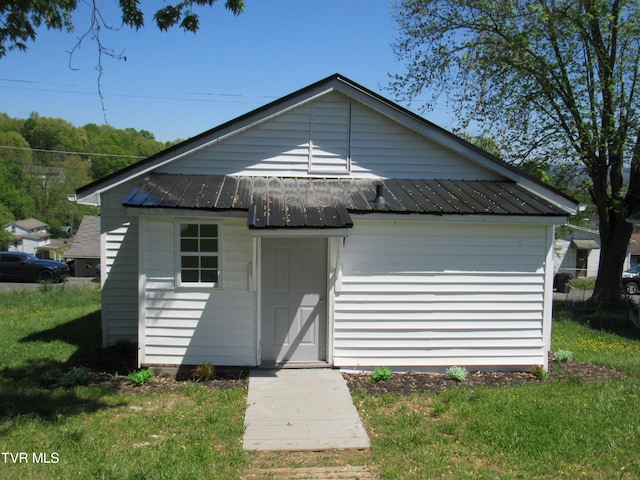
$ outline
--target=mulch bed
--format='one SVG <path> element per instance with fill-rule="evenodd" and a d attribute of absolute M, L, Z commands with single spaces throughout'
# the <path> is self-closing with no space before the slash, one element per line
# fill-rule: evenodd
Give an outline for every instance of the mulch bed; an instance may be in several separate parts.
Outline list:
<path fill-rule="evenodd" d="M 414 393 L 438 393 L 448 389 L 463 386 L 468 388 L 513 386 L 527 384 L 534 384 L 551 381 L 574 379 L 584 382 L 588 382 L 608 378 L 622 378 L 626 376 L 615 370 L 601 366 L 574 360 L 564 363 L 558 361 L 550 354 L 549 375 L 547 379 L 541 380 L 532 373 L 516 371 L 510 372 L 469 372 L 463 383 L 453 380 L 443 374 L 411 373 L 394 374 L 389 380 L 375 383 L 370 381 L 372 375 L 364 373 L 357 374 L 345 373 L 343 375 L 351 391 L 363 391 L 373 395 L 396 393 L 406 395 Z"/>
<path fill-rule="evenodd" d="M 223 390 L 236 387 L 247 388 L 250 369 L 243 367 L 215 367 L 215 375 L 208 381 L 198 381 L 193 374 L 194 367 L 181 368 L 177 374 L 159 374 L 143 385 L 136 385 L 127 379 L 128 374 L 136 370 L 137 366 L 137 353 L 135 345 L 126 344 L 113 346 L 106 349 L 98 349 L 85 357 L 79 364 L 88 367 L 91 371 L 87 384 L 89 385 L 109 387 L 121 392 L 130 392 L 140 394 L 174 391 L 188 386 L 190 381 L 196 381 L 213 390 Z M 59 383 L 55 382 L 48 387 L 54 388 L 59 387 Z"/>
<path fill-rule="evenodd" d="M 405 395 L 416 393 L 438 393 L 448 389 L 462 386 L 470 388 L 510 386 L 571 379 L 587 382 L 608 378 L 621 378 L 625 375 L 613 369 L 574 360 L 564 363 L 558 361 L 550 354 L 548 379 L 542 380 L 530 372 L 515 371 L 511 372 L 469 372 L 464 382 L 453 380 L 442 374 L 414 373 L 396 373 L 387 381 L 374 383 L 370 381 L 371 373 L 342 373 L 351 392 L 362 391 L 374 395 L 393 393 Z M 114 347 L 104 350 L 100 349 L 87 358 L 83 364 L 92 370 L 88 384 L 95 385 L 108 386 L 123 392 L 132 392 L 142 394 L 180 389 L 187 385 L 189 381 L 194 381 L 193 368 L 186 368 L 179 371 L 177 375 L 163 374 L 154 377 L 149 383 L 138 386 L 127 380 L 126 375 L 136 368 L 135 351 L 122 347 Z M 215 367 L 215 377 L 207 381 L 198 382 L 207 387 L 216 390 L 228 389 L 235 387 L 247 388 L 250 368 Z"/>

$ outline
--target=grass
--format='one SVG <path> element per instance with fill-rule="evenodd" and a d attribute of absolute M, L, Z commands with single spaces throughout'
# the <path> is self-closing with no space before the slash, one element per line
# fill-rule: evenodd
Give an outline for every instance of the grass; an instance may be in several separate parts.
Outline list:
<path fill-rule="evenodd" d="M 582 361 L 606 366 L 640 378 L 640 340 L 619 334 L 591 328 L 587 325 L 579 323 L 566 314 L 557 315 L 553 325 L 552 350 L 570 350 L 576 358 Z M 625 334 L 630 332 L 624 329 Z"/>
<path fill-rule="evenodd" d="M 144 395 L 136 393 L 119 393 L 103 387 L 50 388 L 50 384 L 73 366 L 78 365 L 100 344 L 100 290 L 70 289 L 61 290 L 43 288 L 38 291 L 5 293 L 0 294 L 0 449 L 8 455 L 0 455 L 0 479 L 42 478 L 71 479 L 81 478 L 126 479 L 154 478 L 215 479 L 239 478 L 244 459 L 241 443 L 245 397 L 244 389 L 213 391 L 202 385 L 187 382 L 175 391 Z M 8 453 L 23 461 L 14 464 Z M 27 455 L 26 459 L 19 456 L 21 451 Z M 41 463 L 34 463 L 34 454 Z"/>
<path fill-rule="evenodd" d="M 631 335 L 594 330 L 564 311 L 554 322 L 553 349 L 571 350 L 577 360 L 603 364 L 627 373 L 629 378 L 583 383 L 577 380 L 513 387 L 469 389 L 463 385 L 440 394 L 372 396 L 358 392 L 352 396 L 373 442 L 371 452 L 279 453 L 245 453 L 241 447 L 246 391 L 240 388 L 215 392 L 199 382 L 185 382 L 174 390 L 151 393 L 124 393 L 97 386 L 53 387 L 52 382 L 88 357 L 99 343 L 99 290 L 43 289 L 35 292 L 0 293 L 0 452 L 27 454 L 28 463 L 13 463 L 11 457 L 0 455 L 0 479 L 44 478 L 69 479 L 81 478 L 132 479 L 152 478 L 221 479 L 245 478 L 249 469 L 300 466 L 369 465 L 385 479 L 447 478 L 452 479 L 560 479 L 640 479 L 640 342 Z M 32 462 L 34 453 L 41 463 Z"/>
<path fill-rule="evenodd" d="M 452 389 L 436 396 L 414 395 L 408 398 L 396 396 L 356 396 L 356 402 L 372 441 L 373 454 L 383 478 L 394 479 L 414 478 L 495 479 L 535 478 L 540 479 L 573 478 L 617 478 L 624 467 L 630 478 L 637 478 L 640 468 L 637 452 L 640 445 L 640 390 L 637 380 L 618 380 L 582 384 L 568 382 L 527 387 L 471 390 L 467 388 Z"/>

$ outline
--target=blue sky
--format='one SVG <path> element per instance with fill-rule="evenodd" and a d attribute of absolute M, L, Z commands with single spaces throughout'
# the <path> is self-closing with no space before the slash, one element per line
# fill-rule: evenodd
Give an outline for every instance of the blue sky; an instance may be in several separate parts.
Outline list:
<path fill-rule="evenodd" d="M 390 0 L 246 0 L 245 12 L 236 17 L 224 8 L 224 0 L 219 0 L 215 7 L 199 9 L 201 30 L 195 35 L 177 29 L 161 33 L 152 23 L 153 6 L 162 6 L 161 2 L 142 2 L 152 8 L 146 15 L 146 27 L 136 32 L 126 28 L 116 32 L 105 31 L 103 43 L 126 56 L 127 62 L 103 59 L 104 72 L 101 80 L 108 123 L 117 128 L 147 129 L 162 141 L 189 138 L 335 73 L 340 73 L 390 99 L 394 96 L 388 89 L 390 73 L 402 72 L 402 64 L 396 60 L 391 47 L 396 35 Z M 105 118 L 97 91 L 98 74 L 95 68 L 98 61 L 96 44 L 86 40 L 72 58 L 73 69 L 69 68 L 69 52 L 89 24 L 89 9 L 80 1 L 81 9 L 74 19 L 76 30 L 71 33 L 41 30 L 35 43 L 25 52 L 11 52 L 0 60 L 0 111 L 17 118 L 27 118 L 32 111 L 44 116 L 63 118 L 77 126 L 89 123 L 104 124 Z M 448 130 L 455 125 L 445 107 L 422 115 Z M 120 25 L 115 0 L 99 0 L 105 16 L 112 25 Z"/>

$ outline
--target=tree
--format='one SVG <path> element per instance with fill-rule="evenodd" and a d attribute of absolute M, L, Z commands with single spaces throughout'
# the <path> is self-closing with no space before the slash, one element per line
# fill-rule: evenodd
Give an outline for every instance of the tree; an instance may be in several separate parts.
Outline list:
<path fill-rule="evenodd" d="M 79 151 L 85 149 L 85 143 L 83 139 L 76 128 L 68 122 L 60 118 L 42 117 L 36 113 L 32 113 L 29 118 L 24 123 L 21 132 L 23 137 L 29 144 L 31 148 L 37 150 L 33 156 L 36 163 L 43 165 L 54 165 L 63 163 L 65 158 L 64 151 Z"/>
<path fill-rule="evenodd" d="M 78 0 L 11 0 L 0 3 L 0 59 L 9 51 L 16 49 L 27 50 L 27 42 L 36 40 L 37 29 L 43 26 L 49 29 L 74 31 L 73 16 L 78 7 Z M 185 31 L 196 33 L 199 28 L 199 17 L 194 8 L 200 6 L 212 6 L 217 0 L 185 0 L 172 4 L 165 5 L 154 13 L 155 25 L 163 31 L 177 25 Z M 118 0 L 123 25 L 138 29 L 142 28 L 145 23 L 144 13 L 140 6 L 140 0 Z M 111 28 L 105 24 L 96 0 L 89 0 L 94 11 L 86 34 L 90 34 L 99 41 L 99 28 Z M 237 15 L 244 10 L 244 0 L 226 0 L 225 7 Z"/>
<path fill-rule="evenodd" d="M 602 304 L 617 303 L 620 298 L 620 280 L 632 227 L 625 219 L 640 209 L 640 134 L 638 90 L 640 54 L 640 3 L 632 0 L 402 0 L 396 11 L 399 33 L 395 48 L 398 58 L 406 62 L 406 71 L 395 76 L 392 87 L 400 96 L 411 98 L 430 90 L 434 99 L 445 91 L 464 119 L 475 121 L 501 139 L 508 149 L 509 160 L 521 162 L 533 159 L 568 165 L 578 164 L 590 179 L 589 193 L 599 216 L 601 244 L 600 265 L 593 300 Z"/>
<path fill-rule="evenodd" d="M 6 251 L 8 248 L 13 242 L 14 241 L 14 237 L 12 233 L 6 230 L 2 229 L 0 229 L 0 250 Z M 0 217 L 1 219 L 1 214 Z"/>
<path fill-rule="evenodd" d="M 34 197 L 25 193 L 31 189 L 33 184 L 22 168 L 21 165 L 13 161 L 4 159 L 0 154 L 0 219 L 4 224 L 15 219 L 22 219 L 34 216 L 36 210 Z"/>

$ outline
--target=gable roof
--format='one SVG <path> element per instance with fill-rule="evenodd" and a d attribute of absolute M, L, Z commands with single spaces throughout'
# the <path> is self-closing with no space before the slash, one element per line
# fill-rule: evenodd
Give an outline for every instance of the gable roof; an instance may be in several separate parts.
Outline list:
<path fill-rule="evenodd" d="M 96 216 L 85 215 L 82 220 L 72 244 L 70 248 L 65 254 L 65 258 L 100 258 L 100 217 Z"/>
<path fill-rule="evenodd" d="M 9 223 L 5 225 L 5 228 L 13 225 L 19 227 L 25 231 L 30 232 L 34 230 L 38 230 L 47 227 L 47 224 L 40 221 L 36 219 L 31 217 L 31 218 L 24 219 Z"/>
<path fill-rule="evenodd" d="M 566 213 L 574 213 L 577 207 L 575 200 L 483 150 L 469 142 L 449 132 L 393 102 L 339 74 L 335 74 L 239 117 L 178 144 L 77 190 L 77 199 L 82 203 L 98 203 L 99 194 L 133 178 L 142 176 L 164 165 L 203 149 L 293 109 L 332 91 L 337 91 L 361 103 L 463 157 L 509 180 L 519 183 L 522 187 L 540 194 L 563 208 Z"/>

